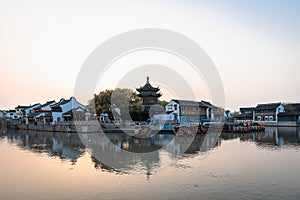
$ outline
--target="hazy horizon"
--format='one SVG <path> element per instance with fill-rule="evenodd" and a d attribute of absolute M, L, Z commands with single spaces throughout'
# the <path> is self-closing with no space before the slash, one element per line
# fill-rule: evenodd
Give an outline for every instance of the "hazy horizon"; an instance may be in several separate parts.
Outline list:
<path fill-rule="evenodd" d="M 26 105 L 64 98 L 70 98 L 73 94 L 76 79 L 82 65 L 91 52 L 105 41 L 116 35 L 124 32 L 141 28 L 158 28 L 172 30 L 185 35 L 199 44 L 213 61 L 222 79 L 226 100 L 225 108 L 235 112 L 239 107 L 250 106 L 255 106 L 260 103 L 283 102 L 300 102 L 300 96 L 296 86 L 300 83 L 299 75 L 300 51 L 300 1 L 239 1 L 235 0 L 221 1 L 99 1 L 38 1 L 30 0 L 25 2 L 13 0 L 11 1 L 0 1 L 0 55 L 1 74 L 0 85 L 1 94 L 0 109 L 13 109 L 19 105 Z M 123 86 L 133 89 L 145 83 L 146 76 L 150 75 L 150 81 L 155 86 L 160 85 L 163 95 L 161 99 L 169 100 L 177 96 L 171 92 L 175 89 L 182 92 L 182 98 L 189 98 L 175 73 L 171 77 L 163 73 L 163 68 L 150 74 L 143 66 L 160 64 L 176 71 L 186 65 L 176 58 L 168 59 L 168 55 L 151 53 L 146 55 L 136 54 L 123 59 L 116 63 L 110 75 L 103 79 L 100 85 L 94 87 L 96 94 L 105 88 L 112 89 L 113 83 L 108 82 L 113 79 Z M 190 87 L 196 94 L 196 100 L 211 100 L 208 90 L 205 86 L 205 81 L 190 78 Z M 118 70 L 130 66 L 137 67 L 135 72 L 126 73 Z M 192 73 L 180 74 L 187 78 L 192 77 Z M 129 76 L 124 78 L 125 74 Z"/>

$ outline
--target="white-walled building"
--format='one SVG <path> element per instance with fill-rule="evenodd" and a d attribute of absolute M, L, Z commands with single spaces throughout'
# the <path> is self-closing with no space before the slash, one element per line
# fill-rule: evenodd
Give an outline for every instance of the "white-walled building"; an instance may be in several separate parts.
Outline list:
<path fill-rule="evenodd" d="M 4 114 L 7 120 L 22 120 L 22 122 L 27 124 L 32 123 L 43 122 L 44 124 L 49 123 L 53 124 L 67 120 L 73 120 L 73 118 L 79 120 L 85 120 L 89 119 L 91 115 L 87 107 L 78 102 L 75 97 L 71 97 L 70 99 L 66 100 L 62 98 L 59 102 L 49 101 L 44 104 L 37 103 L 33 105 L 27 106 L 23 106 L 19 105 L 13 110 L 6 111 Z"/>
<path fill-rule="evenodd" d="M 34 112 L 34 109 L 42 105 L 39 103 L 37 103 L 33 105 L 28 107 L 29 108 L 24 109 L 23 112 L 23 117 L 27 117 L 29 114 Z"/>
<path fill-rule="evenodd" d="M 20 120 L 24 115 L 25 117 L 25 111 L 24 110 L 29 108 L 31 106 L 25 106 L 17 105 L 19 106 L 15 107 L 15 112 L 19 117 Z"/>
<path fill-rule="evenodd" d="M 6 119 L 9 120 L 16 120 L 21 119 L 21 116 L 23 115 L 19 115 L 16 111 L 17 110 L 9 110 L 5 112 Z"/>
<path fill-rule="evenodd" d="M 176 100 L 172 99 L 166 106 L 165 108 L 168 115 L 172 115 L 173 117 L 172 118 L 179 123 L 198 123 L 202 120 L 210 120 L 212 117 L 212 113 L 211 111 L 214 106 L 212 105 L 208 102 L 203 101 L 199 102 L 186 100 Z M 224 117 L 224 112 L 223 115 Z"/>
<path fill-rule="evenodd" d="M 75 108 L 82 108 L 84 111 L 86 108 L 87 107 L 83 105 L 77 101 L 75 97 L 72 97 L 68 100 L 62 99 L 57 103 L 49 107 L 51 107 L 52 116 L 53 120 L 52 124 L 56 124 L 54 123 L 65 121 L 63 117 L 64 113 L 66 113 L 70 111 Z"/>
<path fill-rule="evenodd" d="M 26 124 L 35 122 L 39 121 L 43 121 L 44 124 L 51 122 L 52 122 L 51 108 L 50 106 L 55 104 L 57 102 L 53 101 L 49 101 L 44 104 L 39 104 L 38 106 L 34 106 L 33 109 L 32 108 L 30 112 L 25 118 L 25 122 Z"/>
<path fill-rule="evenodd" d="M 51 111 L 51 106 L 52 106 L 56 104 L 55 100 L 51 100 L 53 101 L 47 101 L 46 103 L 34 108 L 34 112 L 36 113 L 46 111 Z"/>
<path fill-rule="evenodd" d="M 280 103 L 270 103 L 268 104 L 258 104 L 254 111 L 254 115 L 253 117 L 255 121 L 276 122 L 278 122 L 278 114 L 281 113 L 285 112 L 284 106 Z"/>
<path fill-rule="evenodd" d="M 239 122 L 250 122 L 254 121 L 254 117 L 255 107 L 244 107 L 240 108 L 240 110 L 239 115 L 235 117 L 236 121 Z"/>
<path fill-rule="evenodd" d="M 19 105 L 15 108 L 15 112 L 18 114 L 20 119 L 22 118 L 26 118 L 29 114 L 33 113 L 35 108 L 39 106 L 41 106 L 41 104 L 40 103 L 36 103 L 36 104 L 28 106 L 23 106 Z"/>

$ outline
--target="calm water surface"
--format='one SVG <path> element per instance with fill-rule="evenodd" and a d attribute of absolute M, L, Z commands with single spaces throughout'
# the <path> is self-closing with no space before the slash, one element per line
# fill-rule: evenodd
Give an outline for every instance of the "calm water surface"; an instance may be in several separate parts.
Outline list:
<path fill-rule="evenodd" d="M 37 200 L 44 199 L 162 199 L 300 199 L 300 130 L 296 128 L 267 128 L 266 132 L 262 133 L 232 134 L 222 134 L 218 141 L 205 140 L 205 136 L 197 136 L 189 149 L 179 159 L 171 156 L 158 146 L 172 140 L 172 135 L 160 135 L 150 140 L 139 140 L 117 134 L 110 134 L 110 139 L 117 145 L 99 144 L 103 151 L 118 152 L 118 148 L 127 149 L 139 149 L 148 148 L 157 149 L 156 153 L 146 159 L 124 158 L 115 157 L 123 163 L 123 168 L 111 168 L 98 160 L 85 148 L 77 134 L 56 133 L 29 131 L 10 131 L 0 136 L 0 200 L 19 199 Z M 200 150 L 204 141 L 213 143 L 211 149 Z M 162 164 L 172 162 L 167 167 Z"/>

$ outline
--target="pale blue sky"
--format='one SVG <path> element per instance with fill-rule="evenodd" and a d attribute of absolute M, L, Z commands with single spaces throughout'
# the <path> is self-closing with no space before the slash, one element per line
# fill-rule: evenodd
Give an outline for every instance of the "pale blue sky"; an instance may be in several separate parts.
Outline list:
<path fill-rule="evenodd" d="M 1 96 L 0 101 L 0 109 L 14 108 L 17 104 L 27 104 L 52 100 L 57 100 L 63 97 L 67 98 L 72 95 L 75 81 L 81 65 L 90 53 L 101 43 L 115 35 L 138 28 L 161 28 L 173 30 L 183 34 L 195 41 L 204 49 L 214 62 L 223 81 L 226 98 L 226 107 L 235 111 L 240 106 L 252 106 L 258 103 L 278 101 L 300 102 L 299 84 L 300 42 L 300 1 L 281 1 L 277 0 L 247 1 L 124 1 L 42 1 L 0 0 L 0 70 L 1 74 L 0 85 Z M 137 81 L 137 86 L 143 84 Z"/>

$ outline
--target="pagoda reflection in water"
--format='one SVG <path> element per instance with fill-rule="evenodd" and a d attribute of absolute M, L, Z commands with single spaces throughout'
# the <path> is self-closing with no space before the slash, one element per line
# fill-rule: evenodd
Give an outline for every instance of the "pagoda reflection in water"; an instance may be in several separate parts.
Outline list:
<path fill-rule="evenodd" d="M 96 152 L 109 155 L 113 155 L 114 166 L 112 167 L 106 164 L 92 155 L 91 156 L 95 168 L 115 173 L 124 172 L 130 173 L 139 172 L 145 172 L 150 175 L 155 169 L 159 168 L 162 161 L 161 155 L 159 155 L 164 152 L 160 149 L 170 143 L 174 146 L 173 151 L 182 152 L 181 145 L 186 139 L 186 137 L 176 137 L 166 134 L 159 134 L 149 138 L 136 138 L 120 133 L 107 135 L 109 143 L 104 140 L 91 140 L 89 145 L 93 145 L 93 150 Z M 29 131 L 10 131 L 0 138 L 7 138 L 8 142 L 17 144 L 21 149 L 39 154 L 44 154 L 53 157 L 57 157 L 62 160 L 68 161 L 73 165 L 77 164 L 77 160 L 85 154 L 86 148 L 77 134 Z M 203 152 L 208 152 L 214 148 L 218 148 L 224 140 L 230 140 L 239 138 L 241 142 L 245 141 L 254 143 L 260 148 L 271 150 L 281 148 L 300 148 L 300 132 L 299 128 L 278 128 L 275 127 L 266 129 L 266 132 L 260 132 L 240 134 L 230 133 L 222 133 L 220 137 L 217 141 L 212 140 L 209 135 L 197 135 L 194 139 L 190 146 L 185 152 L 184 156 L 178 159 L 183 159 L 187 156 L 193 156 Z M 119 153 L 121 149 L 132 152 L 132 156 L 123 156 Z M 172 156 L 176 156 L 176 152 L 172 152 Z M 146 156 L 147 152 L 153 152 Z"/>

